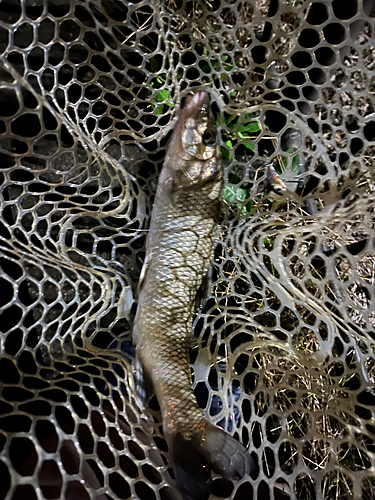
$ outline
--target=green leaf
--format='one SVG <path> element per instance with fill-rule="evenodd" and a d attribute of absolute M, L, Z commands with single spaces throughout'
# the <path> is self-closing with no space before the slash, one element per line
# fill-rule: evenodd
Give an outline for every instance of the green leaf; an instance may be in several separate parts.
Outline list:
<path fill-rule="evenodd" d="M 250 141 L 249 140 L 249 136 L 247 135 L 245 135 L 240 132 L 237 133 L 237 134 L 241 139 L 245 139 L 245 142 L 244 140 L 243 144 L 246 148 L 252 150 L 250 151 L 254 151 L 254 146 L 252 142 Z"/>
<path fill-rule="evenodd" d="M 241 188 L 234 188 L 231 186 L 225 186 L 224 190 L 223 199 L 229 204 L 238 201 L 242 202 L 246 200 L 250 195 L 249 191 L 245 189 Z M 241 203 L 236 203 L 235 206 L 241 211 L 241 215 L 245 215 L 253 210 L 254 204 L 252 200 L 251 200 L 245 204 Z"/>
<path fill-rule="evenodd" d="M 228 186 L 225 186 L 223 196 L 224 201 L 229 202 L 229 203 L 234 201 L 235 197 L 235 191 L 232 187 Z"/>
<path fill-rule="evenodd" d="M 286 170 L 288 163 L 288 157 L 281 157 L 281 162 L 279 159 L 279 163 L 275 166 L 275 169 L 276 173 L 281 174 Z"/>
<path fill-rule="evenodd" d="M 215 68 L 215 64 L 219 64 L 219 63 L 217 59 L 213 59 L 205 58 L 199 61 L 199 66 L 201 69 L 203 71 L 208 74 L 212 72 L 212 68 L 216 69 Z"/>
<path fill-rule="evenodd" d="M 244 135 L 243 133 L 239 131 L 238 133 L 237 131 L 237 135 L 241 138 L 244 139 L 249 138 L 248 135 Z"/>
<path fill-rule="evenodd" d="M 232 148 L 232 142 L 229 140 L 227 140 L 225 144 L 230 148 Z"/>
<path fill-rule="evenodd" d="M 238 119 L 238 116 L 236 115 L 230 115 L 227 121 L 226 120 L 226 125 L 228 125 L 234 120 Z"/>
<path fill-rule="evenodd" d="M 236 207 L 241 211 L 241 215 L 246 215 L 247 211 L 246 212 L 246 207 L 240 204 L 237 204 Z"/>
<path fill-rule="evenodd" d="M 155 88 L 159 88 L 165 85 L 166 79 L 166 75 L 164 74 L 160 74 L 162 75 L 158 75 L 156 78 L 155 77 L 151 83 L 151 86 Z"/>
<path fill-rule="evenodd" d="M 229 182 L 233 184 L 238 184 L 240 182 L 241 178 L 232 171 L 229 171 L 228 178 Z"/>
<path fill-rule="evenodd" d="M 163 89 L 165 90 L 160 90 L 155 96 L 155 101 L 158 102 L 162 102 L 168 99 L 169 97 L 169 90 L 167 89 Z"/>
<path fill-rule="evenodd" d="M 227 54 L 223 54 L 221 58 L 221 60 L 223 63 L 228 60 L 229 58 L 229 62 L 225 65 L 223 64 L 223 67 L 225 71 L 231 71 L 233 69 L 233 65 L 231 63 L 229 56 Z"/>
<path fill-rule="evenodd" d="M 254 206 L 254 204 L 253 200 L 250 200 L 245 206 L 247 214 L 248 213 L 249 213 L 253 210 Z"/>
<path fill-rule="evenodd" d="M 242 125 L 240 129 L 240 132 L 244 132 L 255 133 L 259 131 L 260 130 L 260 126 L 258 122 L 257 121 L 253 121 L 255 122 L 252 122 Z"/>
<path fill-rule="evenodd" d="M 238 201 L 242 202 L 246 200 L 249 196 L 249 192 L 247 189 L 239 188 L 234 188 L 231 186 L 225 186 L 224 191 L 223 197 L 225 201 L 229 202 Z"/>
<path fill-rule="evenodd" d="M 224 147 L 221 147 L 221 151 L 223 158 L 227 160 L 231 160 L 231 151 Z M 229 142 L 231 144 L 229 140 L 228 142 L 227 140 L 227 144 Z"/>
<path fill-rule="evenodd" d="M 236 191 L 236 199 L 239 201 L 244 201 L 249 197 L 249 193 L 248 190 L 241 188 L 237 188 Z"/>
<path fill-rule="evenodd" d="M 253 143 L 249 142 L 244 142 L 243 145 L 248 149 L 254 152 L 254 147 Z"/>
<path fill-rule="evenodd" d="M 165 103 L 162 105 L 157 107 L 156 112 L 157 115 L 160 115 L 166 112 L 167 107 L 172 107 L 173 103 L 171 102 L 171 98 L 170 91 L 167 89 L 162 89 L 156 93 L 154 98 L 154 102 L 159 103 Z M 155 105 L 154 108 L 156 107 Z"/>
<path fill-rule="evenodd" d="M 300 157 L 299 155 L 295 155 L 292 159 L 291 168 L 292 172 L 297 173 L 299 173 L 300 163 Z"/>

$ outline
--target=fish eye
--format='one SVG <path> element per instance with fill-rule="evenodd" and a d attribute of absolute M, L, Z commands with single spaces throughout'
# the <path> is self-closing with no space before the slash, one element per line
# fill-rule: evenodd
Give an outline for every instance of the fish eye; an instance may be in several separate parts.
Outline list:
<path fill-rule="evenodd" d="M 211 131 L 206 130 L 203 135 L 203 143 L 206 145 L 213 145 L 215 142 L 215 138 Z"/>

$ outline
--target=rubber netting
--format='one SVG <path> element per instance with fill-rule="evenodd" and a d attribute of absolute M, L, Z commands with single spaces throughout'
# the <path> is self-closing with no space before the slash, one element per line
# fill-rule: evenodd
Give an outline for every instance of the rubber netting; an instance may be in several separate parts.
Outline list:
<path fill-rule="evenodd" d="M 131 369 L 133 355 L 130 334 L 136 306 L 136 288 L 145 252 L 145 239 L 158 177 L 179 104 L 193 88 L 208 88 L 219 130 L 226 175 L 222 219 L 214 258 L 212 288 L 204 307 L 196 313 L 191 357 L 193 382 L 199 404 L 209 419 L 243 442 L 256 462 L 258 470 L 236 482 L 213 479 L 213 498 L 266 499 L 375 499 L 375 320 L 374 297 L 375 267 L 375 222 L 373 193 L 375 186 L 375 55 L 373 2 L 364 0 L 165 0 L 118 1 L 4 0 L 0 3 L 0 150 L 1 219 L 0 499 L 178 500 L 155 399 L 146 412 L 137 403 Z"/>

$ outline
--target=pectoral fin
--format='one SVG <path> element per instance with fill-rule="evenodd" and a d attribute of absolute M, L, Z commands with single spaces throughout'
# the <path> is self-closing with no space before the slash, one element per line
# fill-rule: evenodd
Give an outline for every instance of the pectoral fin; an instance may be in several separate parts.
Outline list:
<path fill-rule="evenodd" d="M 142 408 L 147 408 L 148 404 L 154 393 L 153 385 L 151 379 L 144 368 L 140 359 L 138 355 L 136 355 L 132 368 L 133 379 L 135 386 L 135 396 L 138 402 Z"/>
<path fill-rule="evenodd" d="M 150 263 L 150 256 L 148 248 L 147 247 L 145 259 L 143 263 L 138 284 L 137 292 L 139 297 L 141 291 L 145 282 L 149 265 Z"/>
<path fill-rule="evenodd" d="M 173 177 L 168 177 L 165 181 L 163 185 L 163 191 L 165 195 L 169 201 L 172 207 L 174 208 L 174 203 L 173 196 L 175 192 L 179 189 L 179 187 L 176 183 L 175 179 L 171 178 Z"/>

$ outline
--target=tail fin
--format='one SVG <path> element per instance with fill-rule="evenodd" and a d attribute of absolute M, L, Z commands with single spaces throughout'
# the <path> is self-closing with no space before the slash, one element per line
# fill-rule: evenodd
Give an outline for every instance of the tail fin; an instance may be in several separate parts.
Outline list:
<path fill-rule="evenodd" d="M 249 473 L 256 467 L 253 460 L 240 443 L 227 433 L 211 424 L 206 422 L 204 430 L 193 435 L 191 439 L 186 439 L 180 434 L 175 434 L 168 439 L 170 446 L 171 457 L 173 461 L 178 487 L 186 500 L 206 500 L 209 496 L 211 489 L 211 470 L 226 479 L 238 479 Z"/>

